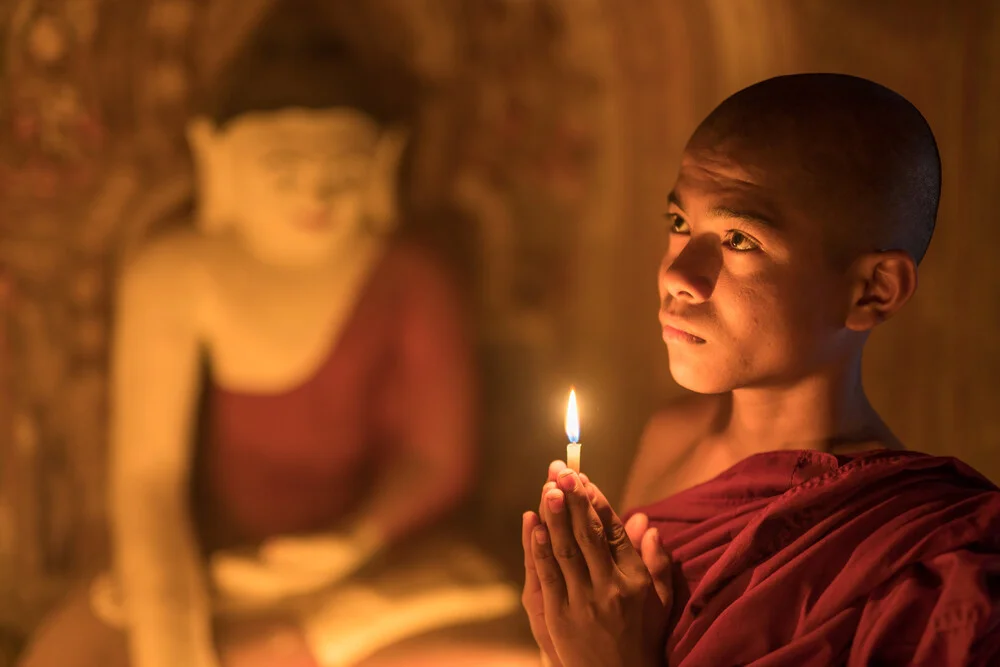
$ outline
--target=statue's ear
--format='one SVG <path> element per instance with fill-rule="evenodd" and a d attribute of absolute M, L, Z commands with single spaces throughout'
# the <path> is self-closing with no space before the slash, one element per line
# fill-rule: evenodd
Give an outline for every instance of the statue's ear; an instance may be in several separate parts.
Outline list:
<path fill-rule="evenodd" d="M 231 159 L 225 133 L 221 132 L 212 121 L 199 115 L 188 122 L 186 133 L 194 161 L 195 173 L 195 186 L 197 201 L 197 222 L 202 230 L 211 233 L 219 232 L 232 222 L 235 211 L 235 193 L 232 180 Z"/>
<path fill-rule="evenodd" d="M 376 145 L 373 160 L 372 176 L 366 198 L 365 211 L 371 230 L 378 234 L 387 234 L 394 230 L 398 222 L 397 187 L 401 162 L 409 137 L 408 129 L 401 127 L 390 127 L 382 132 Z"/>

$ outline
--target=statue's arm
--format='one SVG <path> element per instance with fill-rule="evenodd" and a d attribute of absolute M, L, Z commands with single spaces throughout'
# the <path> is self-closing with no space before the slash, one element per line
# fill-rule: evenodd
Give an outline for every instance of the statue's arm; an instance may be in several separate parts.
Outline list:
<path fill-rule="evenodd" d="M 195 279 L 184 244 L 168 244 L 150 248 L 126 269 L 119 286 L 113 351 L 110 471 L 110 501 L 115 559 L 129 626 L 131 663 L 136 667 L 208 667 L 218 664 L 211 638 L 210 609 L 203 567 L 187 507 L 198 377 L 198 328 L 192 291 Z"/>

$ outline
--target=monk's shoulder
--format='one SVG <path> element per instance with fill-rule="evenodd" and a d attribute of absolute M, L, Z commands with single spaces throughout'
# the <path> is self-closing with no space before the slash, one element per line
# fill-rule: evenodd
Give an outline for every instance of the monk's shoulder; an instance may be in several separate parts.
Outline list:
<path fill-rule="evenodd" d="M 662 452 L 664 457 L 669 458 L 673 455 L 680 455 L 679 449 L 683 448 L 669 446 L 683 443 L 694 444 L 709 435 L 720 413 L 724 408 L 724 399 L 717 395 L 690 394 L 677 399 L 662 407 L 649 418 L 643 433 L 643 445 Z"/>
<path fill-rule="evenodd" d="M 689 486 L 686 470 L 697 457 L 700 449 L 713 428 L 720 411 L 724 409 L 725 402 L 721 397 L 695 394 L 677 399 L 657 410 L 647 421 L 635 458 L 632 464 L 623 499 L 625 504 L 630 507 L 647 504 Z"/>

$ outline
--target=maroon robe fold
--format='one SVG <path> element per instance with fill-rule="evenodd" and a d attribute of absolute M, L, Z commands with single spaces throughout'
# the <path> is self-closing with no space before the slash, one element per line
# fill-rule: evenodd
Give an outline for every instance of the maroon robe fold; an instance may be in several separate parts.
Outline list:
<path fill-rule="evenodd" d="M 689 666 L 924 665 L 1000 665 L 1000 489 L 958 460 L 909 452 L 876 451 L 850 457 L 807 451 L 788 451 L 753 455 L 712 480 L 637 511 L 646 512 L 675 561 L 675 625 L 667 646 L 667 664 Z"/>

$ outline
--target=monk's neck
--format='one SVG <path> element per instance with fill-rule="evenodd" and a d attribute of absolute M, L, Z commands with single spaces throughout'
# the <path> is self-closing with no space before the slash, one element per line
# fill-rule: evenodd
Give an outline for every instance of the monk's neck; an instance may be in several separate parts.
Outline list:
<path fill-rule="evenodd" d="M 856 447 L 869 448 L 868 444 L 893 448 L 898 444 L 867 398 L 861 384 L 859 360 L 845 368 L 813 374 L 787 386 L 752 387 L 734 390 L 728 397 L 726 414 L 720 419 L 717 437 L 739 458 L 765 451 L 803 449 L 834 451 Z"/>

